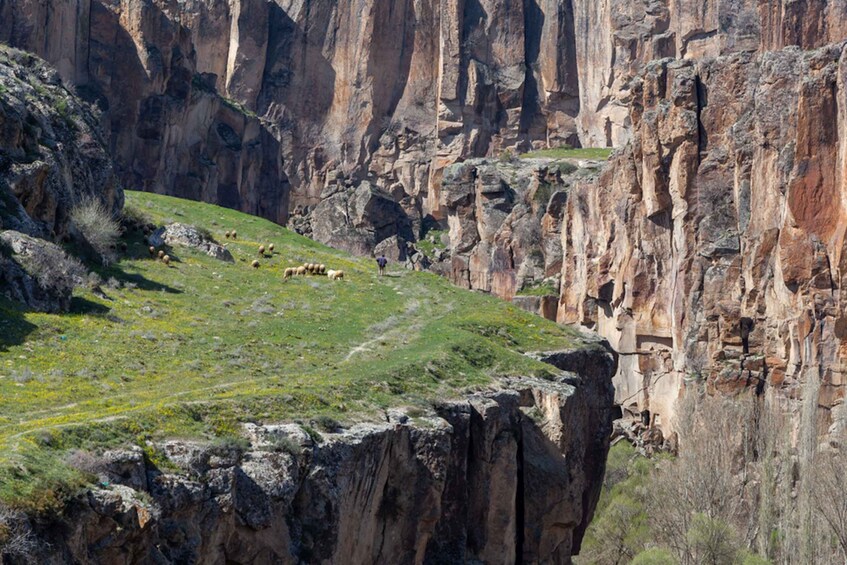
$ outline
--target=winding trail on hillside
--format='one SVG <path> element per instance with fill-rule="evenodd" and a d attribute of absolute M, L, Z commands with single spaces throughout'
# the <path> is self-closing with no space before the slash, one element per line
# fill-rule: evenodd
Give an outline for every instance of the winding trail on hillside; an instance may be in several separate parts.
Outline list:
<path fill-rule="evenodd" d="M 85 416 L 98 412 L 97 408 L 87 411 L 84 407 L 93 403 L 101 404 L 124 403 L 138 397 L 138 392 L 121 393 L 31 412 L 27 414 L 27 418 L 16 422 L 0 425 L 0 443 L 11 444 L 31 434 L 70 428 L 77 426 L 114 422 L 146 411 L 157 405 L 169 404 L 182 397 L 219 391 L 239 386 L 247 382 L 257 384 L 279 376 L 270 375 L 263 377 L 247 377 L 205 387 L 166 393 L 156 390 L 155 401 L 147 402 L 114 414 L 91 418 Z M 453 301 L 438 305 L 438 315 L 424 314 L 432 311 L 433 303 L 431 294 L 423 285 L 411 289 L 403 289 L 403 292 L 412 292 L 415 298 L 409 300 L 403 313 L 398 316 L 389 316 L 375 327 L 393 318 L 385 329 L 375 336 L 352 347 L 341 363 L 348 363 L 358 356 L 363 356 L 366 360 L 377 353 L 379 344 L 386 342 L 394 343 L 407 342 L 416 337 L 423 324 L 424 316 L 429 320 L 442 319 L 455 310 Z M 2 438 L 4 430 L 21 430 Z M 48 423 L 58 418 L 74 420 L 58 423 Z M 212 399 L 208 402 L 223 402 L 223 399 Z M 72 409 L 77 409 L 77 413 L 66 413 Z M 48 418 L 39 417 L 48 414 Z"/>

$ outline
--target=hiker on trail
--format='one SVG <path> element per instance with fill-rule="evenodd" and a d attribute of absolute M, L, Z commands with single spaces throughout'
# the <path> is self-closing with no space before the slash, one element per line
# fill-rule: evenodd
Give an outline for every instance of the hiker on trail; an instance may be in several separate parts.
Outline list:
<path fill-rule="evenodd" d="M 379 270 L 379 276 L 383 276 L 385 273 L 385 269 L 387 265 L 388 261 L 384 254 L 379 257 L 376 260 Z"/>

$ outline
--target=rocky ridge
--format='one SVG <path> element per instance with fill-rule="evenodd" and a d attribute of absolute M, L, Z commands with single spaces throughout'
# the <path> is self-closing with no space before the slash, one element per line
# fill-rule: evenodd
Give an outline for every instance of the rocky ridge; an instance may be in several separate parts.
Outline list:
<path fill-rule="evenodd" d="M 611 377 L 615 369 L 615 358 L 598 344 L 579 350 L 541 355 L 563 373 L 549 381 L 521 380 L 503 383 L 502 389 L 439 405 L 432 415 L 412 417 L 399 410 L 388 411 L 385 422 L 356 424 L 349 429 L 324 433 L 321 441 L 298 425 L 245 426 L 252 446 L 245 452 L 236 447 L 211 447 L 174 440 L 158 447 L 175 470 L 163 471 L 150 464 L 139 449 L 109 452 L 92 468 L 103 485 L 74 502 L 64 524 L 28 525 L 41 541 L 38 559 L 45 563 L 159 562 L 250 563 L 262 562 L 395 563 L 535 562 L 570 563 L 592 514 L 600 488 L 611 429 Z"/>

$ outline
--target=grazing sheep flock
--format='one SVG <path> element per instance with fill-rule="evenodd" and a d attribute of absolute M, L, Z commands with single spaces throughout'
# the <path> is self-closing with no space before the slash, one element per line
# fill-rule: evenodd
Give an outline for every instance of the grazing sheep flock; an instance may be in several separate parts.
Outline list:
<path fill-rule="evenodd" d="M 340 280 L 344 278 L 343 271 L 328 270 L 325 264 L 308 263 L 298 267 L 286 268 L 282 277 L 286 280 L 290 279 L 295 276 L 303 276 L 309 274 L 319 276 L 327 276 L 332 280 Z"/>
<path fill-rule="evenodd" d="M 289 280 L 296 276 L 303 276 L 307 275 L 320 276 L 325 276 L 332 281 L 339 281 L 345 279 L 345 273 L 341 270 L 329 270 L 325 264 L 313 263 L 305 263 L 296 267 L 289 267 L 284 269 L 283 280 Z M 151 258 L 158 258 L 164 265 L 169 266 L 171 262 L 171 257 L 166 254 L 164 250 L 157 250 L 155 246 L 150 246 L 149 251 Z M 260 244 L 257 249 L 258 255 L 262 258 L 270 258 L 274 256 L 275 244 L 269 243 L 268 245 Z M 237 239 L 237 232 L 234 230 L 224 232 L 225 239 Z M 259 269 L 262 263 L 257 259 L 250 261 L 250 266 L 254 269 Z"/>

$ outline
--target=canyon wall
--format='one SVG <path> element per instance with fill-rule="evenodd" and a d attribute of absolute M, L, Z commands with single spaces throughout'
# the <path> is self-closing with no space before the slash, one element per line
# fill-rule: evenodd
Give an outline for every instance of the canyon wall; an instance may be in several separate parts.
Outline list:
<path fill-rule="evenodd" d="M 45 56 L 83 96 L 100 104 L 123 185 L 215 202 L 286 222 L 290 211 L 303 212 L 303 229 L 317 239 L 363 253 L 394 235 L 416 240 L 428 220 L 450 227 L 455 254 L 442 270 L 463 284 L 509 297 L 523 282 L 556 272 L 559 236 L 563 250 L 559 320 L 594 325 L 624 353 L 618 399 L 633 411 L 650 410 L 661 419 L 673 419 L 673 404 L 685 379 L 706 379 L 714 388 L 752 390 L 789 399 L 809 398 L 802 388 L 811 386 L 827 422 L 840 397 L 840 203 L 843 184 L 843 75 L 838 43 L 847 37 L 846 0 L 636 0 L 523 0 L 351 0 L 187 0 L 0 0 L 0 40 Z M 499 197 L 487 183 L 485 166 L 454 164 L 467 158 L 564 143 L 624 147 L 597 183 L 581 183 L 556 200 L 563 212 Z M 510 234 L 511 220 L 536 216 L 543 225 Z M 820 371 L 821 390 L 805 374 Z"/>
<path fill-rule="evenodd" d="M 218 203 L 286 223 L 290 211 L 316 206 L 340 178 L 357 187 L 364 179 L 396 201 L 394 226 L 419 225 L 419 218 L 446 219 L 440 192 L 444 167 L 467 158 L 565 144 L 592 146 L 623 146 L 633 128 L 628 108 L 634 102 L 633 81 L 650 61 L 666 57 L 695 60 L 740 52 L 763 52 L 794 44 L 806 50 L 842 39 L 847 31 L 847 5 L 844 1 L 664 0 L 521 0 L 355 0 L 350 2 L 287 0 L 62 0 L 46 3 L 35 0 L 0 0 L 0 40 L 36 53 L 55 64 L 64 78 L 105 109 L 112 149 L 123 185 Z M 375 232 L 368 226 L 357 229 L 357 237 L 369 246 Z M 316 229 L 315 237 L 330 243 L 333 236 Z"/>
<path fill-rule="evenodd" d="M 242 104 L 218 94 L 215 77 L 198 71 L 196 48 L 187 24 L 205 25 L 206 7 L 177 2 L 61 0 L 54 2 L 4 0 L 0 2 L 0 41 L 38 54 L 57 67 L 67 84 L 74 86 L 80 96 L 102 108 L 107 141 L 123 187 L 151 191 L 220 204 L 284 222 L 288 212 L 288 183 L 281 165 L 279 143 L 262 121 Z"/>
<path fill-rule="evenodd" d="M 423 215 L 438 214 L 438 178 L 442 167 L 464 157 L 497 152 L 506 147 L 564 141 L 578 143 L 575 120 L 579 107 L 571 8 L 554 1 L 505 4 L 497 1 L 427 0 L 358 0 L 351 2 L 177 0 L 62 0 L 55 2 L 1 0 L 0 5 L 0 40 L 36 53 L 57 66 L 64 78 L 106 110 L 113 150 L 125 186 L 221 203 L 285 223 L 290 207 L 316 205 L 324 188 L 340 174 L 357 183 L 370 177 L 399 200 L 406 199 Z"/>
<path fill-rule="evenodd" d="M 110 452 L 91 468 L 100 475 L 101 486 L 74 501 L 62 522 L 30 524 L 41 542 L 34 557 L 40 563 L 305 563 L 537 563 L 568 564 L 578 549 L 599 495 L 611 431 L 614 357 L 596 342 L 582 349 L 540 355 L 562 372 L 548 381 L 523 379 L 503 383 L 502 389 L 435 406 L 434 414 L 412 416 L 390 409 L 381 423 L 363 423 L 317 437 L 295 424 L 267 426 L 245 425 L 252 445 L 247 450 L 172 440 L 157 447 L 170 467 L 166 472 L 148 463 L 140 448 Z"/>
<path fill-rule="evenodd" d="M 700 61 L 662 60 L 649 64 L 643 76 L 632 85 L 632 143 L 616 154 L 596 184 L 579 186 L 570 193 L 561 231 L 564 256 L 559 321 L 592 326 L 609 339 L 622 358 L 616 384 L 618 402 L 634 413 L 647 410 L 659 423 L 673 425 L 675 401 L 687 382 L 705 382 L 709 389 L 727 394 L 752 393 L 796 414 L 795 424 L 812 438 L 843 422 L 845 327 L 844 313 L 847 149 L 847 48 L 842 42 L 811 51 L 792 47 L 760 54 L 742 53 Z"/>

